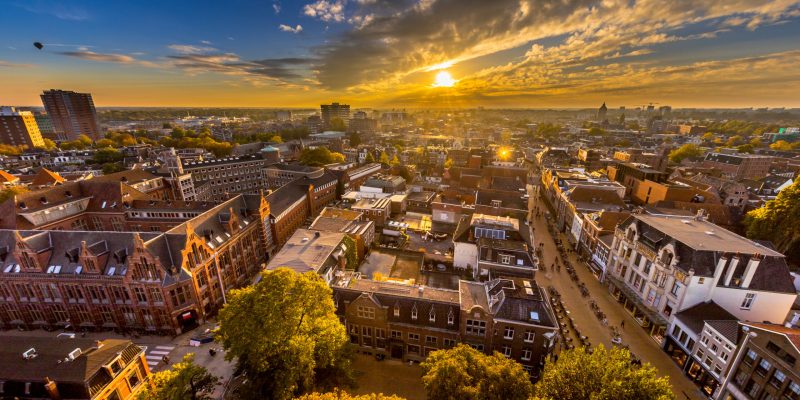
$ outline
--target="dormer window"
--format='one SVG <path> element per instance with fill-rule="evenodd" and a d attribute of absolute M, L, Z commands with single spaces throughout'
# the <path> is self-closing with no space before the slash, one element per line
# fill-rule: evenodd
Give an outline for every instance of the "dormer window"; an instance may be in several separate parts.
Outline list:
<path fill-rule="evenodd" d="M 436 314 L 433 308 L 432 308 L 429 313 L 429 322 L 435 322 L 436 320 Z"/>
<path fill-rule="evenodd" d="M 502 264 L 510 265 L 512 260 L 512 256 L 511 255 L 501 254 L 499 257 Z"/>
<path fill-rule="evenodd" d="M 42 204 L 48 204 L 48 200 L 43 196 L 44 197 L 40 197 L 40 199 L 39 199 Z"/>
<path fill-rule="evenodd" d="M 447 322 L 449 326 L 454 324 L 454 315 L 452 309 L 451 309 L 448 314 Z"/>
<path fill-rule="evenodd" d="M 399 305 L 395 305 L 394 307 L 394 311 L 393 313 L 395 317 L 399 317 L 400 315 L 400 309 Z"/>
<path fill-rule="evenodd" d="M 411 316 L 412 320 L 417 320 L 418 314 L 417 308 L 415 304 L 412 308 L 411 312 Z"/>

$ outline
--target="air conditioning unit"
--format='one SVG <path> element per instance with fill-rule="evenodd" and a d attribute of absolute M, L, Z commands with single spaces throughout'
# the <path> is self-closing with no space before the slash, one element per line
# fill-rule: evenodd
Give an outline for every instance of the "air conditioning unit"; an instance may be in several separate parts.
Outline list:
<path fill-rule="evenodd" d="M 68 354 L 68 357 L 70 361 L 73 361 L 82 354 L 82 352 L 81 348 L 76 348 Z"/>

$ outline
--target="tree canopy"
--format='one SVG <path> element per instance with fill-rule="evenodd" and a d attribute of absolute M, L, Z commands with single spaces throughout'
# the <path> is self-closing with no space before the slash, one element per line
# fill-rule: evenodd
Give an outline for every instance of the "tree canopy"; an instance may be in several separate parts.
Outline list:
<path fill-rule="evenodd" d="M 669 160 L 674 163 L 681 163 L 685 158 L 700 157 L 706 152 L 697 145 L 690 143 L 685 144 L 678 148 L 673 150 L 669 154 Z"/>
<path fill-rule="evenodd" d="M 349 384 L 351 378 L 348 339 L 345 329 L 336 315 L 330 287 L 315 273 L 298 274 L 286 267 L 262 273 L 260 282 L 254 285 L 231 291 L 227 303 L 219 313 L 219 327 L 217 337 L 227 351 L 226 358 L 230 360 L 237 359 L 240 367 L 247 373 L 248 379 L 241 392 L 243 398 L 262 399 L 287 399 L 319 388 L 338 387 Z"/>
<path fill-rule="evenodd" d="M 181 362 L 174 364 L 171 369 L 155 373 L 152 378 L 151 385 L 138 394 L 138 400 L 210 400 L 215 387 L 219 384 L 219 378 L 209 373 L 204 366 L 194 364 L 194 353 L 187 353 Z"/>
<path fill-rule="evenodd" d="M 451 349 L 439 350 L 431 353 L 421 365 L 425 373 L 422 379 L 427 393 L 428 398 L 435 399 L 474 400 L 526 400 L 531 396 L 533 387 L 527 373 L 523 370 L 522 365 L 496 352 L 490 356 L 476 350 L 465 344 L 461 344 Z"/>
<path fill-rule="evenodd" d="M 345 123 L 343 119 L 337 117 L 330 119 L 330 127 L 329 125 L 330 130 L 344 132 L 347 128 Z"/>
<path fill-rule="evenodd" d="M 760 208 L 748 212 L 743 222 L 746 228 L 746 234 L 748 238 L 755 239 L 768 240 L 772 242 L 778 251 L 784 253 L 790 261 L 795 263 L 800 262 L 800 178 L 793 183 L 793 184 L 779 192 L 775 199 L 767 202 Z"/>
<path fill-rule="evenodd" d="M 328 149 L 324 147 L 318 147 L 314 148 L 307 148 L 302 151 L 299 158 L 300 163 L 311 166 L 321 166 L 334 163 L 339 163 L 344 162 L 345 158 L 343 154 L 335 152 L 332 152 Z"/>
<path fill-rule="evenodd" d="M 369 151 L 368 150 L 367 155 L 365 158 L 365 163 L 372 163 L 376 162 L 376 160 L 372 152 L 373 151 Z"/>
<path fill-rule="evenodd" d="M 546 364 L 541 378 L 535 387 L 536 398 L 544 400 L 609 400 L 624 399 L 647 400 L 667 400 L 675 398 L 667 377 L 656 377 L 656 369 L 648 364 L 640 366 L 631 364 L 631 356 L 627 350 L 618 348 L 607 349 L 601 345 L 596 348 L 592 354 L 587 353 L 582 347 L 561 352 L 557 361 Z"/>
<path fill-rule="evenodd" d="M 312 393 L 298 397 L 294 400 L 404 400 L 403 398 L 392 395 L 383 395 L 382 393 L 376 394 L 356 395 L 352 395 L 340 390 L 333 391 L 335 392 L 321 393 Z"/>

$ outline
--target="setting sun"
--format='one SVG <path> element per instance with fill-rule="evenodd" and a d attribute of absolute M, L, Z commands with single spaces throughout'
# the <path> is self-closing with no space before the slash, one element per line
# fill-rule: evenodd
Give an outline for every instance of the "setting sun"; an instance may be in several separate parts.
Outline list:
<path fill-rule="evenodd" d="M 450 87 L 454 86 L 457 81 L 453 79 L 450 73 L 446 71 L 442 71 L 437 74 L 435 78 L 434 87 Z"/>

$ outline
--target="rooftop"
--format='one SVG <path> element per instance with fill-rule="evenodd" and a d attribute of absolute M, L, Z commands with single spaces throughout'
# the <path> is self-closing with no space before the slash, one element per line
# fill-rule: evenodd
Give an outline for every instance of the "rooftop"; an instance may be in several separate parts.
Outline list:
<path fill-rule="evenodd" d="M 282 267 L 287 267 L 292 269 L 299 273 L 303 273 L 311 271 L 316 272 L 320 270 L 339 247 L 345 235 L 344 233 L 330 232 L 322 232 L 303 229 L 298 229 L 288 240 L 281 250 L 276 254 L 267 266 L 270 270 Z"/>

